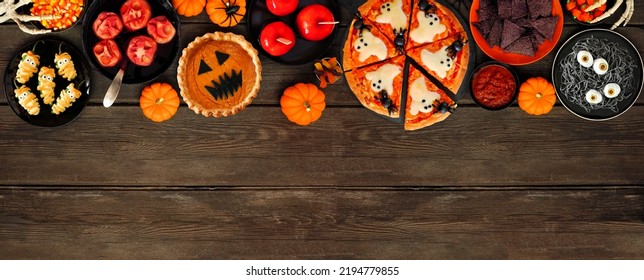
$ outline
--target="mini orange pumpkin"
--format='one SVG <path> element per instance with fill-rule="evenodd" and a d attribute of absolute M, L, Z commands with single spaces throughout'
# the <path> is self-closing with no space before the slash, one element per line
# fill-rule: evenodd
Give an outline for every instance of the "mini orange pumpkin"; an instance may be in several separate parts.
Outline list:
<path fill-rule="evenodd" d="M 145 116 L 155 122 L 162 122 L 173 117 L 177 111 L 180 103 L 177 92 L 172 87 L 172 86 L 166 83 L 154 83 L 144 88 L 140 98 L 140 106 Z"/>
<path fill-rule="evenodd" d="M 282 111 L 291 122 L 304 126 L 316 121 L 320 118 L 325 108 L 325 94 L 312 84 L 299 83 L 286 89 L 280 101 Z"/>
<path fill-rule="evenodd" d="M 186 17 L 190 17 L 195 16 L 201 14 L 206 4 L 206 0 L 172 0 L 172 5 L 176 10 L 178 14 Z"/>
<path fill-rule="evenodd" d="M 206 6 L 206 11 L 211 21 L 216 24 L 222 27 L 231 27 L 237 25 L 241 21 L 244 16 L 246 12 L 246 0 L 208 0 Z"/>
<path fill-rule="evenodd" d="M 556 101 L 555 90 L 552 84 L 542 77 L 536 77 L 529 79 L 521 85 L 518 97 L 518 103 L 521 109 L 532 115 L 540 115 L 549 113 L 552 109 Z"/>

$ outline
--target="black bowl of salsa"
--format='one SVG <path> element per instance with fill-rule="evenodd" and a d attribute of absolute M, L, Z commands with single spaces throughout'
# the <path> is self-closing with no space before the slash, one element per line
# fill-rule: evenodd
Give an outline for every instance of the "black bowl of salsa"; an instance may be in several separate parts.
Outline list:
<path fill-rule="evenodd" d="M 472 98 L 476 104 L 485 109 L 490 110 L 500 110 L 505 108 L 512 104 L 517 97 L 519 90 L 518 84 L 519 80 L 518 76 L 514 70 L 509 66 L 495 61 L 491 61 L 479 65 L 475 70 L 470 85 L 470 91 Z"/>

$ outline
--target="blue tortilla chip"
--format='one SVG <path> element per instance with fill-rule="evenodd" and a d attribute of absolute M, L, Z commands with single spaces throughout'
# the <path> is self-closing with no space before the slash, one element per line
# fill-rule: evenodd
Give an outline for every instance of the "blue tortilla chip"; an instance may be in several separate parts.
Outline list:
<path fill-rule="evenodd" d="M 523 36 L 513 42 L 513 43 L 505 50 L 512 53 L 522 54 L 528 56 L 534 56 L 534 52 L 535 53 L 531 39 L 527 36 Z"/>
<path fill-rule="evenodd" d="M 536 19 L 531 22 L 535 30 L 547 39 L 552 39 L 556 26 L 558 22 L 558 17 L 554 17 L 550 16 L 551 17 L 545 17 Z"/>
<path fill-rule="evenodd" d="M 526 1 L 527 0 L 513 0 L 512 3 L 512 17 L 513 19 L 524 18 L 528 15 L 528 7 Z"/>
<path fill-rule="evenodd" d="M 533 33 L 534 38 L 535 38 L 537 43 L 539 44 L 537 45 L 541 45 L 546 39 L 546 38 L 542 36 L 539 32 L 535 31 Z"/>
<path fill-rule="evenodd" d="M 480 21 L 485 21 L 485 20 L 497 18 L 498 16 L 495 10 L 489 9 L 479 9 L 478 11 L 477 9 L 478 19 Z"/>
<path fill-rule="evenodd" d="M 499 20 L 496 20 L 493 25 L 487 37 L 486 36 L 486 40 L 490 46 L 490 47 L 499 46 L 500 46 L 503 29 L 503 21 Z"/>
<path fill-rule="evenodd" d="M 500 46 L 505 49 L 506 48 L 516 41 L 524 33 L 526 29 L 519 26 L 509 20 L 505 19 L 503 23 L 503 32 L 502 36 L 501 45 Z"/>
<path fill-rule="evenodd" d="M 487 37 L 487 36 L 490 32 L 492 28 L 492 27 L 496 21 L 491 19 L 488 20 L 486 20 L 472 23 L 474 27 L 476 27 L 483 37 Z"/>
<path fill-rule="evenodd" d="M 499 18 L 500 17 L 504 19 L 508 19 L 512 18 L 512 0 L 499 0 L 497 1 L 498 5 L 497 6 Z"/>
<path fill-rule="evenodd" d="M 529 17 L 532 19 L 536 19 L 539 17 L 548 17 L 552 15 L 552 1 L 550 0 L 530 0 L 529 3 L 528 7 L 529 11 Z"/>

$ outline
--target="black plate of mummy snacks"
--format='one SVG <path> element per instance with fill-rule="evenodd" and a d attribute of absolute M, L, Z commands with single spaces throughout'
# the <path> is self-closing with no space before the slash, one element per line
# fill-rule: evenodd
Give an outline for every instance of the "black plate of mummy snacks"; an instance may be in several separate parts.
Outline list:
<path fill-rule="evenodd" d="M 175 10 L 168 1 L 160 0 L 122 0 L 118 1 L 96 0 L 89 5 L 83 24 L 83 48 L 92 66 L 109 79 L 113 79 L 122 64 L 126 63 L 123 83 L 130 84 L 147 82 L 157 77 L 170 67 L 178 55 L 180 46 L 180 25 L 178 16 Z"/>
<path fill-rule="evenodd" d="M 80 52 L 70 44 L 63 41 L 52 39 L 42 39 L 29 44 L 18 51 L 8 64 L 4 79 L 4 89 L 9 105 L 18 116 L 27 122 L 38 126 L 53 127 L 65 124 L 76 118 L 81 112 L 89 100 L 90 78 L 89 67 Z"/>
<path fill-rule="evenodd" d="M 322 56 L 330 47 L 337 33 L 337 28 L 340 17 L 339 11 L 334 0 L 253 0 L 248 9 L 248 29 L 254 46 L 265 55 L 274 60 L 281 63 L 295 65 L 310 62 Z"/>
<path fill-rule="evenodd" d="M 588 120 L 599 121 L 612 119 L 626 112 L 636 101 L 642 89 L 644 76 L 642 58 L 637 50 L 628 39 L 613 31 L 605 29 L 589 29 L 578 33 L 564 43 L 555 58 L 552 71 L 553 81 L 558 98 L 567 109 L 577 116 Z"/>

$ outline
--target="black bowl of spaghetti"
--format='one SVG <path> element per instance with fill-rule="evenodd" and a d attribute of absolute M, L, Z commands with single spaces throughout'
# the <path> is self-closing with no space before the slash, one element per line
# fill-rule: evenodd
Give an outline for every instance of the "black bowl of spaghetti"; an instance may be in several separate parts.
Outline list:
<path fill-rule="evenodd" d="M 644 76 L 642 58 L 631 42 L 621 35 L 613 31 L 605 29 L 590 29 L 577 33 L 562 45 L 555 58 L 552 70 L 553 82 L 559 99 L 564 106 L 574 114 L 584 119 L 596 121 L 608 120 L 617 117 L 627 111 L 636 101 L 642 89 Z M 595 61 L 594 65 L 583 65 L 581 57 L 588 53 L 591 61 Z M 613 91 L 608 95 L 607 88 L 616 84 L 620 87 L 616 96 Z M 596 66 L 598 61 L 605 61 L 606 68 Z"/>

